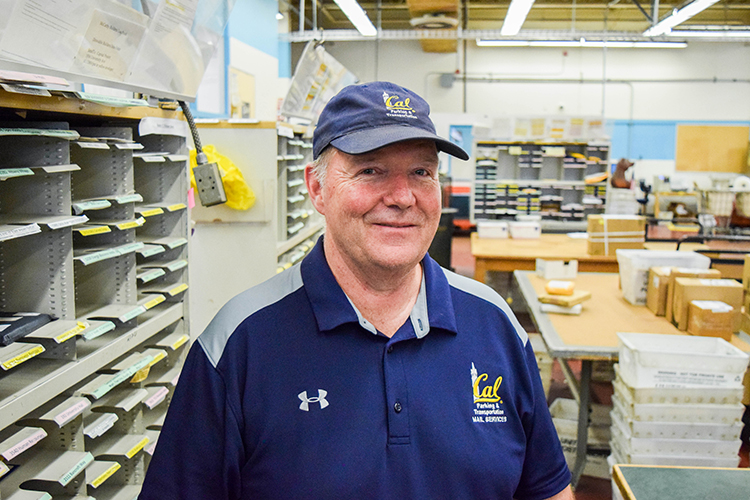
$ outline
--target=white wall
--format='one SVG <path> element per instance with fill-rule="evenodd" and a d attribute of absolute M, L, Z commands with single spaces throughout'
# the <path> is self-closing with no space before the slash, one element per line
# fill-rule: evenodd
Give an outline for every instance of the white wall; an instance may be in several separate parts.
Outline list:
<path fill-rule="evenodd" d="M 338 42 L 326 44 L 326 50 L 365 82 L 375 78 L 394 81 L 420 93 L 430 102 L 433 112 L 452 113 L 466 112 L 498 116 L 550 114 L 554 113 L 596 115 L 604 114 L 607 119 L 749 120 L 750 114 L 750 44 L 732 43 L 690 43 L 687 49 L 608 49 L 605 53 L 602 49 L 514 48 L 477 47 L 473 41 L 467 44 L 467 75 L 477 77 L 493 77 L 500 81 L 493 83 L 468 82 L 464 109 L 464 85 L 457 80 L 450 90 L 439 86 L 439 74 L 463 70 L 462 43 L 455 54 L 425 54 L 417 41 L 382 41 L 376 42 Z M 602 77 L 618 81 L 602 86 Z M 592 83 L 572 83 L 576 80 L 592 81 Z M 739 80 L 735 82 L 712 82 L 717 80 Z"/>

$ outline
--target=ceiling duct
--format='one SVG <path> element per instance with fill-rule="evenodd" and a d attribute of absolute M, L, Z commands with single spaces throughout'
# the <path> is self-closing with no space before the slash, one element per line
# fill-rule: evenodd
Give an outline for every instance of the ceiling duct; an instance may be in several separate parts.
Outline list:
<path fill-rule="evenodd" d="M 407 0 L 410 16 L 410 23 L 415 29 L 426 30 L 443 30 L 455 32 L 458 25 L 458 18 L 459 0 Z M 423 52 L 451 53 L 456 51 L 458 45 L 457 36 L 443 38 L 427 37 L 419 37 Z"/>
<path fill-rule="evenodd" d="M 442 29 L 455 28 L 458 24 L 458 19 L 454 17 L 450 17 L 442 13 L 435 13 L 431 14 L 427 14 L 410 19 L 410 24 L 417 29 Z"/>

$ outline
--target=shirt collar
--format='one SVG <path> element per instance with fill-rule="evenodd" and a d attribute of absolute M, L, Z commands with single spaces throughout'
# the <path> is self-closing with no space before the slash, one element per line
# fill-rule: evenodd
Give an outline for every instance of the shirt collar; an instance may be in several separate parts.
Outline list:
<path fill-rule="evenodd" d="M 321 237 L 315 246 L 301 263 L 302 279 L 320 331 L 330 331 L 343 324 L 352 322 L 357 323 L 370 332 L 376 333 L 375 327 L 362 317 L 361 313 L 357 310 L 338 284 L 326 260 L 323 248 L 323 237 Z M 410 318 L 414 331 L 418 338 L 422 338 L 435 328 L 441 329 L 456 333 L 457 329 L 450 287 L 443 269 L 427 254 L 422 262 L 423 269 L 422 282 L 417 300 L 410 314 Z"/>

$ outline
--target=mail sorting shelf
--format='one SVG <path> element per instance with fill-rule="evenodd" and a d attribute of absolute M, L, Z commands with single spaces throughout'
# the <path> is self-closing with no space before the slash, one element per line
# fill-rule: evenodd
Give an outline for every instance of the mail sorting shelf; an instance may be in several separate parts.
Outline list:
<path fill-rule="evenodd" d="M 6 122 L 0 133 L 4 162 L 0 171 L 0 311 L 49 314 L 57 319 L 0 349 L 0 473 L 0 498 L 45 498 L 45 493 L 62 498 L 91 494 L 98 499 L 137 494 L 189 342 L 187 323 L 187 187 L 187 148 L 184 136 L 145 133 L 149 119 L 181 120 L 180 114 L 153 108 L 119 109 L 61 97 L 54 106 L 40 98 L 0 93 L 0 114 Z M 24 120 L 16 110 L 26 110 Z"/>

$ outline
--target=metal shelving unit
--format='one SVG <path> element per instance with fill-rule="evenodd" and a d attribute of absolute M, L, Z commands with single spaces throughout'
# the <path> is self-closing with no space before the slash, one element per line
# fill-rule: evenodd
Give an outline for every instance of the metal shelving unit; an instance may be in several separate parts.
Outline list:
<path fill-rule="evenodd" d="M 188 275 L 187 145 L 185 137 L 177 135 L 139 134 L 141 119 L 181 119 L 181 114 L 156 108 L 114 108 L 60 95 L 52 98 L 21 96 L 0 91 L 0 145 L 5 157 L 0 174 L 0 311 L 49 314 L 56 319 L 0 350 L 0 498 L 45 497 L 44 491 L 58 499 L 91 496 L 112 498 L 137 492 L 147 463 L 145 448 L 152 452 L 159 428 L 146 430 L 147 423 L 162 421 L 189 342 L 187 301 Z"/>
<path fill-rule="evenodd" d="M 606 182 L 592 182 L 592 179 L 606 174 L 609 164 L 609 142 L 521 142 L 484 140 L 475 142 L 474 152 L 476 157 L 474 181 L 471 196 L 471 221 L 494 219 L 512 219 L 519 215 L 540 215 L 544 226 L 585 222 L 587 214 L 603 212 L 606 193 Z"/>
<path fill-rule="evenodd" d="M 324 228 L 324 221 L 312 205 L 304 181 L 304 169 L 312 160 L 312 140 L 307 135 L 306 130 L 301 128 L 279 127 L 285 134 L 279 133 L 277 162 L 278 170 L 277 184 L 278 194 L 278 218 L 279 222 L 277 246 L 278 273 L 300 261 L 312 247 Z"/>

